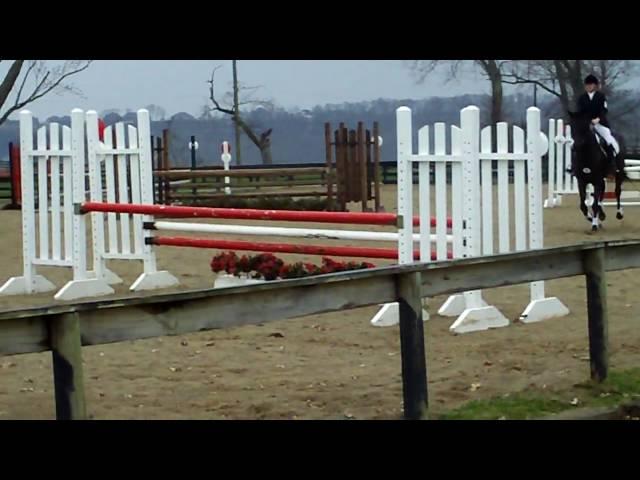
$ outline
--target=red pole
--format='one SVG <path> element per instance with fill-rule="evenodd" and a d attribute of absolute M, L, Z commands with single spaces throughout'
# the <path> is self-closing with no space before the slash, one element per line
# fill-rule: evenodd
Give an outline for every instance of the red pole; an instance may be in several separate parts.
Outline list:
<path fill-rule="evenodd" d="M 19 145 L 15 145 L 11 143 L 9 144 L 10 154 L 10 171 L 12 195 L 12 208 L 19 208 L 21 205 L 21 185 L 20 152 Z"/>
<path fill-rule="evenodd" d="M 206 239 L 183 237 L 166 237 L 158 236 L 146 238 L 149 244 L 160 246 L 167 246 L 222 249 L 248 251 L 260 251 L 278 253 L 287 253 L 317 255 L 325 255 L 347 257 L 377 258 L 384 259 L 398 259 L 398 249 L 386 248 L 348 247 L 335 246 L 301 245 L 283 244 L 212 239 Z M 414 250 L 414 260 L 419 260 L 419 250 Z M 434 250 L 431 255 L 431 260 L 438 259 Z M 452 259 L 452 254 L 448 251 L 448 258 Z"/>
<path fill-rule="evenodd" d="M 176 218 L 209 218 L 282 221 L 351 224 L 380 225 L 396 225 L 398 215 L 389 213 L 334 212 L 320 211 L 304 211 L 270 210 L 219 208 L 179 206 L 153 205 L 108 203 L 89 202 L 82 204 L 81 213 L 98 212 L 142 214 Z M 413 216 L 413 226 L 419 225 L 419 217 Z M 447 218 L 447 227 L 451 229 L 452 219 Z M 431 217 L 431 226 L 435 227 L 435 218 Z"/>

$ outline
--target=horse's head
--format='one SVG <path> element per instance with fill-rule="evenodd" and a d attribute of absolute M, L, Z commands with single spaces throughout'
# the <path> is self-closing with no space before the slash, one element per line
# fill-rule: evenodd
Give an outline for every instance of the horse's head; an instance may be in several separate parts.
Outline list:
<path fill-rule="evenodd" d="M 568 111 L 569 119 L 569 123 L 571 127 L 571 132 L 574 143 L 574 148 L 579 150 L 590 143 L 595 143 L 595 138 L 592 132 L 591 125 L 591 120 L 588 116 L 581 113 Z"/>
<path fill-rule="evenodd" d="M 604 166 L 603 162 L 604 158 L 598 144 L 592 128 L 591 116 L 580 113 L 569 111 L 569 123 L 571 127 L 571 133 L 574 144 L 573 148 L 575 155 L 575 159 L 579 167 L 579 172 L 584 167 L 599 170 L 600 163 Z"/>

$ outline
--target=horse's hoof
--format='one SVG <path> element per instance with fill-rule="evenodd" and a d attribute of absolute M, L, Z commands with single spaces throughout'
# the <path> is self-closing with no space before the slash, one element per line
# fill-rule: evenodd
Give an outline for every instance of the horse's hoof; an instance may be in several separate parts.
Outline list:
<path fill-rule="evenodd" d="M 622 220 L 624 217 L 622 213 L 618 212 L 617 211 L 616 217 L 618 220 Z"/>
<path fill-rule="evenodd" d="M 598 227 L 596 225 L 592 225 L 591 231 L 594 232 L 598 231 Z"/>
<path fill-rule="evenodd" d="M 604 211 L 600 211 L 599 215 L 598 216 L 600 221 L 602 221 L 606 220 L 606 213 L 605 215 Z"/>

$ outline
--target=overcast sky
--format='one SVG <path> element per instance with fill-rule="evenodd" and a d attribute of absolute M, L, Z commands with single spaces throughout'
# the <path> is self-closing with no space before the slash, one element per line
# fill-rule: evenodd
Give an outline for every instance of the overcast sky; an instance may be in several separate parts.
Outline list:
<path fill-rule="evenodd" d="M 240 60 L 238 64 L 240 82 L 262 86 L 256 97 L 271 99 L 278 105 L 287 108 L 308 108 L 329 103 L 353 102 L 381 98 L 423 98 L 433 96 L 450 96 L 468 93 L 481 93 L 487 91 L 487 85 L 479 76 L 471 72 L 461 81 L 444 84 L 439 76 L 430 77 L 425 83 L 418 85 L 403 60 L 273 60 Z M 97 60 L 88 69 L 74 78 L 73 83 L 84 93 L 85 99 L 68 94 L 45 96 L 29 107 L 37 116 L 66 115 L 73 108 L 104 110 L 113 108 L 134 110 L 152 104 L 163 106 L 168 116 L 183 111 L 197 116 L 208 98 L 208 80 L 215 65 L 223 65 L 216 75 L 220 83 L 220 96 L 229 89 L 231 82 L 231 62 L 227 60 L 194 61 L 190 60 Z"/>
<path fill-rule="evenodd" d="M 238 62 L 239 78 L 245 84 L 262 86 L 256 97 L 273 100 L 277 105 L 287 108 L 308 108 L 329 103 L 353 102 L 381 98 L 397 99 L 406 98 L 416 99 L 437 96 L 453 96 L 463 94 L 488 93 L 488 82 L 477 73 L 468 70 L 459 81 L 445 83 L 441 75 L 433 75 L 421 84 L 417 84 L 405 61 L 393 60 L 242 60 Z M 208 103 L 208 81 L 214 66 L 223 65 L 216 75 L 219 79 L 220 97 L 231 88 L 231 61 L 227 60 L 97 60 L 85 71 L 73 78 L 73 82 L 83 93 L 86 98 L 69 95 L 49 95 L 28 106 L 40 118 L 56 115 L 67 115 L 72 108 L 93 109 L 100 111 L 107 109 L 134 110 L 153 104 L 163 107 L 168 117 L 180 111 L 199 116 L 202 106 Z M 0 75 L 6 70 L 8 62 L 2 62 Z M 633 81 L 631 86 L 637 86 L 639 82 Z"/>

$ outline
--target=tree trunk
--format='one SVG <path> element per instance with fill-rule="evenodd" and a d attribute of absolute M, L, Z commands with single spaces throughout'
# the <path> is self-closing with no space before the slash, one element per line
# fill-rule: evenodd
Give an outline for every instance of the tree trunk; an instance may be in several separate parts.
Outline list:
<path fill-rule="evenodd" d="M 0 108 L 2 107 L 8 98 L 18 78 L 24 62 L 24 60 L 17 60 L 13 62 L 1 84 L 0 85 Z"/>
<path fill-rule="evenodd" d="M 260 151 L 263 165 L 272 165 L 272 159 L 271 146 L 269 141 L 267 144 L 260 147 Z"/>
<path fill-rule="evenodd" d="M 491 97 L 491 119 L 492 141 L 492 147 L 495 152 L 497 145 L 497 124 L 503 120 L 502 108 L 503 102 L 502 73 L 499 66 L 495 60 L 482 60 L 482 65 L 491 83 L 491 88 L 492 92 Z"/>
<path fill-rule="evenodd" d="M 237 72 L 237 61 L 233 59 L 232 63 L 233 71 L 233 91 L 234 105 L 233 109 L 234 113 L 235 141 L 236 152 L 235 150 L 236 163 L 238 165 L 242 165 L 241 150 L 241 132 L 238 120 L 240 114 L 239 109 L 239 90 Z"/>

